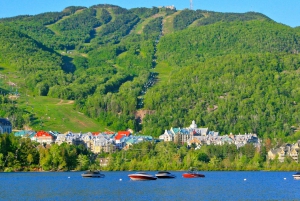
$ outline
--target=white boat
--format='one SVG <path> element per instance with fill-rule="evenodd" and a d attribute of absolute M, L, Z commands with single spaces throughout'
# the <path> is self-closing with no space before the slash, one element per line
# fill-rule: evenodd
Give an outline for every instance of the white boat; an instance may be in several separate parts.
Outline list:
<path fill-rule="evenodd" d="M 298 172 L 293 175 L 293 176 L 295 180 L 300 180 L 300 172 Z"/>
<path fill-rule="evenodd" d="M 90 171 L 90 170 L 80 175 L 83 177 L 88 178 L 101 178 L 105 177 L 105 175 L 100 173 L 100 171 Z"/>
<path fill-rule="evenodd" d="M 139 181 L 152 180 L 156 180 L 157 178 L 156 176 L 148 174 L 145 172 L 136 172 L 138 173 L 130 174 L 128 176 L 129 178 L 134 181 Z"/>
<path fill-rule="evenodd" d="M 156 174 L 154 175 L 158 178 L 165 178 L 163 179 L 170 178 L 175 178 L 176 176 L 175 175 L 170 173 L 171 172 L 164 171 L 160 171 Z"/>

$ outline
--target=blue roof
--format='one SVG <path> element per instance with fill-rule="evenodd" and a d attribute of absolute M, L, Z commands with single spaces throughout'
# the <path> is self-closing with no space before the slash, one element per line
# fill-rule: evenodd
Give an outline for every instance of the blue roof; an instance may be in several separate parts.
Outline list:
<path fill-rule="evenodd" d="M 182 134 L 189 134 L 191 132 L 189 130 L 185 129 L 181 129 L 180 132 Z"/>
<path fill-rule="evenodd" d="M 35 131 L 27 130 L 20 130 L 22 131 L 15 132 L 14 135 L 17 136 L 22 137 L 26 135 L 28 135 L 28 137 L 29 137 L 36 134 L 36 132 Z"/>
<path fill-rule="evenodd" d="M 174 133 L 176 133 L 180 132 L 180 128 L 173 128 Z"/>
<path fill-rule="evenodd" d="M 11 126 L 12 124 L 11 123 L 8 119 L 4 118 L 0 118 L 0 126 Z"/>

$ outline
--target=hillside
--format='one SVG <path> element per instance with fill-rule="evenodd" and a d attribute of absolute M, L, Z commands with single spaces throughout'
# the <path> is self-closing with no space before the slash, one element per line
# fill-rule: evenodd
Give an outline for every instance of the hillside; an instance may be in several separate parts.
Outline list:
<path fill-rule="evenodd" d="M 70 131 L 77 132 L 85 132 L 102 131 L 106 129 L 102 124 L 102 126 L 94 120 L 85 116 L 84 114 L 77 111 L 73 109 L 74 101 L 70 100 L 67 101 L 54 98 L 44 97 L 34 97 L 28 96 L 25 98 L 21 97 L 18 101 L 18 103 L 23 110 L 31 112 L 32 116 L 25 118 L 25 123 L 39 129 L 50 130 L 55 129 L 62 132 Z M 26 121 L 31 121 L 27 123 Z"/>
<path fill-rule="evenodd" d="M 6 94 L 19 93 L 22 97 L 11 102 L 7 95 L 2 95 L 2 103 L 1 116 L 13 117 L 15 128 L 21 128 L 25 125 L 35 128 L 40 128 L 40 122 L 30 118 L 40 119 L 43 114 L 33 114 L 24 101 L 25 94 L 45 101 L 58 100 L 72 101 L 72 107 L 65 107 L 64 113 L 84 114 L 97 124 L 90 125 L 91 128 L 108 128 L 118 130 L 132 128 L 145 134 L 157 136 L 170 127 L 183 127 L 189 125 L 192 120 L 196 120 L 198 126 L 204 126 L 225 133 L 256 133 L 262 137 L 291 139 L 300 126 L 299 98 L 300 36 L 299 28 L 292 28 L 275 22 L 260 13 L 223 13 L 201 10 L 172 10 L 164 8 L 136 8 L 128 10 L 114 5 L 101 4 L 90 7 L 69 7 L 60 12 L 47 13 L 31 16 L 19 16 L 11 18 L 0 19 L 0 54 L 0 73 L 6 76 L 0 79 L 2 93 Z M 75 121 L 62 127 L 53 118 L 62 118 L 60 114 L 53 113 L 45 127 L 64 131 L 71 130 L 82 117 L 74 115 Z M 136 113 L 145 113 L 142 123 L 134 118 Z M 40 102 L 32 101 L 32 107 L 39 107 Z M 18 87 L 8 85 L 8 80 Z"/>

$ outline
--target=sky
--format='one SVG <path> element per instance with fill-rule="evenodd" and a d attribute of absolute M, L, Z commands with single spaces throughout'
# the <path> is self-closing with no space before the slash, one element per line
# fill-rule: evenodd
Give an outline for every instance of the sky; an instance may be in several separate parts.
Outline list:
<path fill-rule="evenodd" d="M 127 9 L 141 7 L 146 7 L 150 8 L 154 6 L 163 6 L 174 5 L 178 11 L 190 7 L 190 0 L 0 0 L 0 18 L 17 16 L 18 15 L 27 15 L 25 14 L 33 15 L 45 12 L 62 11 L 65 7 L 72 6 L 83 6 L 88 7 L 99 4 L 111 4 L 120 6 Z M 193 0 L 193 8 L 194 10 L 198 9 L 221 12 L 229 12 L 242 13 L 252 11 L 262 13 L 275 21 L 292 27 L 300 26 L 300 0 L 205 0 Z"/>

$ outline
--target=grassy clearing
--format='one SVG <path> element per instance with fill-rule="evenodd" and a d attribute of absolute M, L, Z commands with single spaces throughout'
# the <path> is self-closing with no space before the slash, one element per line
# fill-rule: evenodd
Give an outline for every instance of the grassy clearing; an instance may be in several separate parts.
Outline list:
<path fill-rule="evenodd" d="M 193 28 L 191 27 L 198 27 L 198 22 L 202 20 L 203 19 L 198 19 L 196 20 L 191 24 L 187 27 Z"/>
<path fill-rule="evenodd" d="M 163 23 L 163 34 L 165 35 L 171 33 L 175 32 L 174 31 L 174 27 L 173 25 L 174 19 L 174 17 L 180 13 L 182 11 L 177 11 L 177 12 L 164 18 Z"/>
<path fill-rule="evenodd" d="M 114 12 L 112 8 L 108 8 L 107 10 L 110 14 L 112 18 L 111 21 L 111 22 L 115 21 L 116 17 L 116 14 L 115 16 Z"/>
<path fill-rule="evenodd" d="M 160 81 L 156 84 L 158 85 L 168 82 L 169 79 L 173 68 L 168 64 L 165 62 L 159 62 L 156 66 L 154 70 L 153 68 L 153 72 L 159 73 L 158 74 L 158 81 Z"/>
<path fill-rule="evenodd" d="M 8 72 L 12 70 L 13 68 L 7 63 L 1 63 L 0 61 L 0 72 Z"/>
<path fill-rule="evenodd" d="M 24 75 L 23 75 L 18 71 L 17 71 L 15 67 L 10 66 L 6 65 L 1 65 L 0 63 L 0 88 L 7 90 L 7 92 L 11 92 L 12 93 L 20 90 L 25 84 L 25 82 Z"/>
<path fill-rule="evenodd" d="M 125 52 L 123 52 L 117 56 L 119 59 L 122 59 L 126 57 L 128 53 L 127 52 L 126 50 Z"/>
<path fill-rule="evenodd" d="M 60 34 L 59 30 L 56 29 L 55 24 L 57 24 L 64 20 L 65 20 L 71 17 L 72 16 L 77 14 L 83 11 L 85 9 L 79 9 L 81 10 L 77 10 L 75 13 L 68 16 L 61 17 L 63 18 L 61 19 L 56 22 L 52 24 L 46 25 L 46 27 L 52 31 L 54 33 L 56 34 L 54 35 L 60 35 Z"/>
<path fill-rule="evenodd" d="M 204 17 L 196 20 L 191 24 L 187 27 L 198 27 L 199 26 L 198 23 L 204 19 L 210 16 L 210 14 L 208 13 L 201 13 L 205 16 Z"/>
<path fill-rule="evenodd" d="M 104 9 L 100 8 L 96 8 L 96 18 L 99 20 L 101 20 L 101 17 L 102 11 Z M 98 33 L 102 30 L 103 26 L 101 25 L 93 29 L 97 32 L 95 33 Z"/>
<path fill-rule="evenodd" d="M 133 29 L 131 33 L 137 34 L 141 34 L 145 25 L 151 20 L 149 18 L 144 21 L 140 22 L 137 24 L 135 29 L 134 30 Z"/>
<path fill-rule="evenodd" d="M 152 17 L 150 17 L 143 20 L 143 21 L 137 24 L 135 30 L 132 30 L 132 33 L 137 34 L 142 34 L 143 32 L 144 27 L 153 19 L 155 18 Z"/>
<path fill-rule="evenodd" d="M 103 131 L 104 127 L 99 125 L 96 121 L 87 117 L 83 114 L 73 109 L 74 101 L 45 97 L 35 97 L 23 95 L 17 100 L 18 107 L 22 108 L 31 113 L 35 116 L 31 119 L 30 126 L 35 130 L 53 130 L 61 132 L 72 131 L 74 132 Z"/>
<path fill-rule="evenodd" d="M 102 9 L 103 8 L 96 8 L 96 18 L 100 20 L 101 19 Z"/>
<path fill-rule="evenodd" d="M 50 29 L 55 35 L 59 36 L 60 34 L 59 30 L 57 30 L 55 26 L 53 25 L 55 24 L 50 24 L 52 25 L 46 25 L 46 28 Z"/>
<path fill-rule="evenodd" d="M 109 9 L 106 9 L 110 14 L 112 18 L 110 22 L 108 22 L 108 24 L 114 21 L 115 21 L 116 16 L 115 15 L 112 9 L 111 8 L 107 8 Z M 107 24 L 103 24 L 100 26 L 93 29 L 97 32 L 95 33 L 98 34 L 102 31 L 103 27 L 107 26 L 105 25 Z M 97 11 L 96 18 L 99 19 L 100 19 L 100 16 L 102 12 L 102 8 L 98 8 L 96 9 Z"/>
<path fill-rule="evenodd" d="M 137 34 L 142 34 L 143 32 L 144 27 L 152 20 L 159 17 L 165 16 L 167 14 L 164 12 L 160 12 L 162 13 L 159 13 L 145 19 L 137 24 L 135 30 L 132 31 L 132 33 Z"/>

